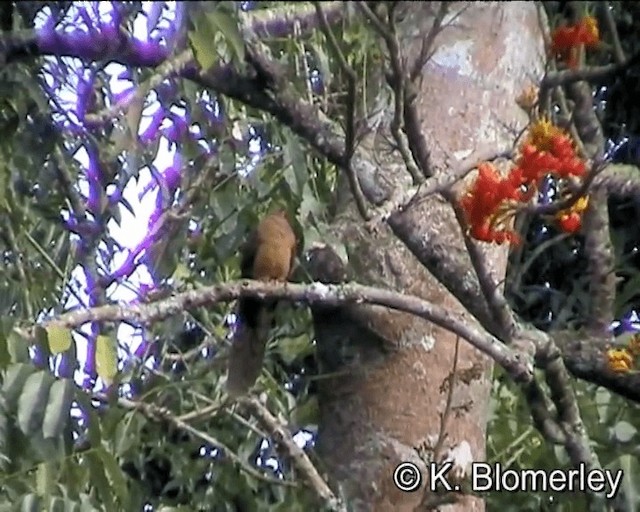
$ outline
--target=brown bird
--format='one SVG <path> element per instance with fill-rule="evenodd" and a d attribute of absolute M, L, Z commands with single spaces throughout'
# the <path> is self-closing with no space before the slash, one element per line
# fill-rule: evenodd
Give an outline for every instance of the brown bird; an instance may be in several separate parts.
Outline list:
<path fill-rule="evenodd" d="M 235 397 L 245 394 L 258 378 L 262 367 L 266 345 L 276 303 L 274 300 L 263 300 L 255 298 L 242 298 L 238 301 L 237 312 L 237 325 L 230 351 L 228 363 L 227 391 L 230 396 Z M 284 211 L 278 210 L 265 217 L 251 234 L 241 249 L 241 274 L 243 278 L 267 281 L 287 281 L 292 273 L 296 252 L 297 242 L 296 237 Z"/>

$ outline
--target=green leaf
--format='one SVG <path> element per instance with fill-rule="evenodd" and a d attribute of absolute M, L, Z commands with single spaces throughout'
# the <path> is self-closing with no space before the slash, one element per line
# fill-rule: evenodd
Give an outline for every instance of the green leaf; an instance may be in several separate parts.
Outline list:
<path fill-rule="evenodd" d="M 61 326 L 55 325 L 51 325 L 46 328 L 50 352 L 55 355 L 66 351 L 71 347 L 72 339 L 71 330 Z"/>
<path fill-rule="evenodd" d="M 96 451 L 102 462 L 106 471 L 106 473 L 110 480 L 114 491 L 120 501 L 121 506 L 125 506 L 129 501 L 127 482 L 120 466 L 113 455 L 106 450 L 101 448 Z"/>
<path fill-rule="evenodd" d="M 214 11 L 208 12 L 206 15 L 207 20 L 212 28 L 217 29 L 225 38 L 232 49 L 236 59 L 241 61 L 244 57 L 244 42 L 238 27 L 238 23 L 230 13 L 217 9 Z"/>
<path fill-rule="evenodd" d="M 213 49 L 215 32 L 209 22 L 201 17 L 197 17 L 194 21 L 194 30 L 190 31 L 188 35 L 196 60 L 203 71 L 209 70 L 218 59 L 217 53 Z"/>
<path fill-rule="evenodd" d="M 95 361 L 97 374 L 107 385 L 111 384 L 117 374 L 117 357 L 116 342 L 109 336 L 103 335 L 99 335 L 96 339 Z"/>
<path fill-rule="evenodd" d="M 8 351 L 11 357 L 11 361 L 15 363 L 30 363 L 31 361 L 29 350 L 29 341 L 14 331 L 9 334 L 7 341 L 7 345 Z"/>
<path fill-rule="evenodd" d="M 109 482 L 106 475 L 105 470 L 100 457 L 94 452 L 90 451 L 86 453 L 86 462 L 89 467 L 90 474 L 92 483 L 98 492 L 101 503 L 104 504 L 106 510 L 113 510 L 114 511 L 119 510 L 115 503 Z"/>
<path fill-rule="evenodd" d="M 613 434 L 615 437 L 615 443 L 626 443 L 630 442 L 637 433 L 637 429 L 627 421 L 622 420 L 617 423 L 613 428 Z"/>
<path fill-rule="evenodd" d="M 302 200 L 300 206 L 300 218 L 303 222 L 308 220 L 310 214 L 316 217 L 324 208 L 324 206 L 320 200 L 315 195 L 309 182 L 304 184 L 302 191 Z"/>
<path fill-rule="evenodd" d="M 0 393 L 0 470 L 2 471 L 6 470 L 6 463 L 10 460 L 5 456 L 3 455 L 7 446 L 8 422 L 8 412 L 7 405 L 4 393 Z"/>
<path fill-rule="evenodd" d="M 42 429 L 44 438 L 54 438 L 59 436 L 66 424 L 69 418 L 71 405 L 74 393 L 75 387 L 73 383 L 70 379 L 59 379 L 54 382 L 49 392 L 48 403 L 46 407 Z"/>
<path fill-rule="evenodd" d="M 293 419 L 296 424 L 301 426 L 314 425 L 318 424 L 319 414 L 319 407 L 317 397 L 310 397 L 302 404 L 296 407 L 293 412 Z"/>
<path fill-rule="evenodd" d="M 10 366 L 7 370 L 4 379 L 2 390 L 7 402 L 7 406 L 9 410 L 13 409 L 28 377 L 36 371 L 35 367 L 33 365 L 24 363 L 18 363 Z"/>
<path fill-rule="evenodd" d="M 283 175 L 289 186 L 296 196 L 300 196 L 303 192 L 304 186 L 308 179 L 307 164 L 305 156 L 299 141 L 295 135 L 288 131 L 285 134 L 286 143 L 284 148 L 285 160 L 287 165 L 284 171 Z"/>
<path fill-rule="evenodd" d="M 285 363 L 285 364 L 289 364 L 310 350 L 311 346 L 308 335 L 304 334 L 293 338 L 285 338 L 278 340 L 277 349 Z"/>
<path fill-rule="evenodd" d="M 53 377 L 47 371 L 38 371 L 29 376 L 26 381 L 22 392 L 18 401 L 18 410 L 17 415 L 18 425 L 23 432 L 28 435 L 38 428 L 42 423 L 44 416 L 50 389 L 54 381 Z"/>
<path fill-rule="evenodd" d="M 91 447 L 97 447 L 101 445 L 102 436 L 100 419 L 98 416 L 89 396 L 85 393 L 76 393 L 76 399 L 80 407 L 87 417 L 88 437 Z"/>

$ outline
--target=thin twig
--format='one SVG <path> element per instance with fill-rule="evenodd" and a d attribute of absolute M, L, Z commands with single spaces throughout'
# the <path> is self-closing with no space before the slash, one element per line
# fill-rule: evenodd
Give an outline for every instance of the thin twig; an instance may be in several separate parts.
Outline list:
<path fill-rule="evenodd" d="M 490 272 L 487 258 L 480 248 L 477 242 L 470 237 L 467 232 L 464 213 L 461 206 L 457 203 L 452 193 L 444 193 L 445 197 L 451 204 L 463 234 L 464 242 L 484 296 L 496 320 L 502 331 L 507 342 L 511 341 L 512 336 L 516 333 L 518 326 L 514 312 L 509 305 L 504 295 L 499 288 L 497 283 L 493 278 Z"/>
<path fill-rule="evenodd" d="M 241 403 L 247 406 L 254 413 L 275 442 L 293 462 L 301 473 L 307 485 L 313 489 L 317 495 L 331 511 L 346 512 L 346 507 L 333 492 L 321 476 L 305 452 L 295 442 L 285 424 L 279 420 L 255 397 L 246 397 L 241 399 Z"/>
<path fill-rule="evenodd" d="M 595 82 L 609 78 L 613 75 L 617 74 L 640 62 L 640 51 L 624 62 L 604 65 L 600 66 L 586 67 L 578 69 L 570 69 L 552 72 L 547 74 L 543 79 L 541 84 L 541 88 L 549 88 L 562 85 L 567 85 L 574 82 L 583 81 Z"/>
<path fill-rule="evenodd" d="M 405 125 L 405 110 L 408 106 L 406 95 L 406 72 L 398 42 L 392 15 L 390 15 L 389 23 L 386 27 L 366 2 L 358 2 L 358 6 L 367 18 L 372 22 L 378 33 L 384 40 L 388 49 L 391 67 L 391 75 L 388 80 L 394 92 L 394 116 L 391 122 L 390 129 L 407 170 L 412 178 L 414 185 L 423 182 L 425 177 L 418 167 L 406 135 L 401 131 Z"/>
<path fill-rule="evenodd" d="M 149 91 L 158 86 L 171 75 L 180 73 L 183 68 L 192 62 L 193 58 L 193 52 L 190 48 L 183 51 L 174 57 L 168 59 L 160 66 L 156 70 L 148 79 L 139 84 L 134 94 L 126 97 L 123 101 L 117 103 L 96 113 L 87 114 L 85 118 L 89 123 L 101 124 L 114 119 L 123 114 L 133 105 L 142 104 Z"/>
<path fill-rule="evenodd" d="M 577 188 L 574 189 L 566 198 L 546 204 L 525 204 L 517 209 L 535 215 L 551 215 L 570 208 L 581 198 L 588 194 L 592 184 L 598 175 L 604 171 L 608 167 L 608 162 L 593 162 L 590 171 Z"/>
<path fill-rule="evenodd" d="M 622 47 L 614 18 L 612 12 L 610 2 L 600 2 L 599 5 L 607 30 L 611 36 L 613 47 L 613 53 L 616 64 L 623 64 L 626 60 L 624 51 Z"/>
<path fill-rule="evenodd" d="M 436 38 L 443 28 L 442 23 L 448 12 L 449 8 L 451 2 L 445 1 L 441 1 L 439 9 L 434 19 L 432 27 L 422 41 L 420 52 L 413 65 L 409 75 L 411 81 L 413 82 L 417 80 L 421 73 L 423 68 L 431 56 L 431 51 Z"/>
<path fill-rule="evenodd" d="M 439 434 L 433 450 L 433 462 L 440 462 L 446 436 L 448 423 L 452 410 L 453 396 L 457 378 L 457 372 L 460 342 L 460 338 L 456 337 L 453 359 L 453 364 L 451 372 L 447 380 L 448 389 L 447 390 L 447 396 L 444 410 L 441 415 L 440 428 Z"/>
<path fill-rule="evenodd" d="M 273 478 L 260 472 L 239 456 L 236 453 L 223 443 L 209 434 L 195 428 L 179 418 L 175 416 L 167 409 L 148 403 L 130 400 L 125 398 L 117 398 L 117 405 L 123 408 L 130 410 L 138 411 L 147 418 L 156 421 L 163 421 L 173 426 L 178 429 L 188 433 L 210 445 L 221 449 L 227 457 L 249 475 L 257 479 L 271 484 L 283 486 L 296 487 L 297 483 L 285 480 Z M 106 395 L 102 393 L 93 393 L 93 398 L 106 403 L 110 402 L 110 398 Z"/>
<path fill-rule="evenodd" d="M 357 87 L 357 77 L 355 72 L 348 62 L 335 36 L 332 31 L 322 7 L 322 2 L 314 2 L 321 29 L 326 38 L 328 43 L 336 53 L 340 67 L 345 75 L 347 82 L 347 111 L 345 117 L 345 159 L 343 168 L 347 175 L 351 190 L 355 200 L 359 212 L 365 221 L 370 219 L 370 214 L 366 205 L 366 200 L 363 193 L 357 176 L 351 164 L 352 157 L 355 150 L 355 107 L 357 99 L 356 95 Z"/>

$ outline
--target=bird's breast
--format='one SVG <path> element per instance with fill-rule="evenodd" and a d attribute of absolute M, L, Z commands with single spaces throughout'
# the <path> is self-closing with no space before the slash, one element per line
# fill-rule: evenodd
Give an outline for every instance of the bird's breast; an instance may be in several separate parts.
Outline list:
<path fill-rule="evenodd" d="M 283 281 L 287 279 L 290 270 L 291 250 L 286 244 L 271 243 L 267 244 L 261 244 L 258 248 L 254 262 L 254 279 L 259 280 L 276 280 Z"/>

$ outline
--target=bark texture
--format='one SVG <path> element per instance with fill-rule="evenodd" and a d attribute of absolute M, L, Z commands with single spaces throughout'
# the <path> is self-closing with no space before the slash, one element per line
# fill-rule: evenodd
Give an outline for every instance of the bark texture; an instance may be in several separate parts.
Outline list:
<path fill-rule="evenodd" d="M 474 460 L 484 460 L 491 362 L 465 342 L 460 342 L 456 376 L 451 379 L 456 342 L 455 336 L 410 315 L 365 306 L 354 306 L 347 309 L 314 309 L 314 319 L 320 364 L 323 372 L 338 372 L 335 377 L 319 380 L 320 427 L 317 446 L 329 478 L 346 494 L 357 511 L 412 511 L 421 503 L 428 475 L 423 471 L 423 486 L 418 492 L 404 493 L 396 489 L 391 476 L 400 461 L 412 461 L 426 469 L 415 448 L 434 449 L 441 432 L 441 416 L 450 402 L 443 450 L 467 442 Z M 495 146 L 497 152 L 508 148 L 528 120 L 515 103 L 516 96 L 542 73 L 544 57 L 536 4 L 527 2 L 453 3 L 447 20 L 451 24 L 436 38 L 433 56 L 423 68 L 417 98 L 418 112 L 434 170 L 441 170 L 487 146 Z M 313 277 L 336 282 L 352 277 L 365 284 L 381 285 L 420 296 L 475 321 L 458 301 L 387 227 L 373 234 L 365 229 L 348 194 L 343 194 L 334 223 L 335 231 L 347 245 L 347 263 L 323 250 L 316 251 L 311 259 Z M 437 240 L 466 271 L 459 277 L 461 281 L 475 279 L 459 227 L 449 203 L 435 195 L 430 200 L 394 219 L 394 232 L 403 229 L 419 241 Z M 388 131 L 394 108 L 391 100 L 381 127 L 361 143 L 377 164 L 375 179 L 389 190 L 410 187 L 410 178 L 397 151 L 391 153 L 383 141 L 391 139 Z M 419 52 L 423 36 L 428 33 L 440 2 L 416 2 L 400 5 L 403 16 L 398 26 L 402 47 L 411 61 Z M 485 247 L 494 281 L 500 283 L 505 273 L 507 251 L 505 247 Z M 484 511 L 483 500 L 467 498 L 439 510 Z"/>

